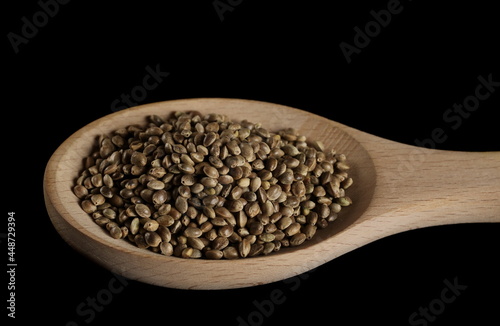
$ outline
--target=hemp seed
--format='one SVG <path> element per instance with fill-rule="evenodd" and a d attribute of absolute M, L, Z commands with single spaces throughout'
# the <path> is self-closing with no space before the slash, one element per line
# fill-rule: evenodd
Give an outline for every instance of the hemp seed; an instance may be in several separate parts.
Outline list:
<path fill-rule="evenodd" d="M 196 112 L 176 112 L 168 117 L 150 116 L 145 125 L 131 125 L 99 137 L 95 149 L 83 160 L 84 166 L 72 189 L 82 208 L 100 227 L 105 228 L 112 238 L 128 241 L 140 248 L 165 255 L 189 259 L 233 259 L 273 254 L 290 246 L 298 246 L 312 238 L 337 219 L 341 210 L 353 203 L 345 191 L 353 185 L 353 180 L 348 174 L 351 168 L 345 155 L 326 148 L 321 141 L 309 141 L 292 128 L 272 132 L 259 123 L 230 121 L 226 115 L 214 114 L 202 115 Z"/>

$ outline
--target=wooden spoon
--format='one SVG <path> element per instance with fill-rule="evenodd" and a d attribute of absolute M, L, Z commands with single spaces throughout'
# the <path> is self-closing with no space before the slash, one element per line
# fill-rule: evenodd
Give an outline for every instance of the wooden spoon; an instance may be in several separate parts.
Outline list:
<path fill-rule="evenodd" d="M 131 279 L 166 287 L 188 289 L 223 289 L 245 287 L 278 281 L 310 270 L 352 250 L 384 237 L 409 230 L 438 225 L 474 222 L 500 222 L 500 152 L 463 152 L 432 150 L 401 144 L 374 136 L 307 112 L 277 104 L 247 100 L 210 98 L 168 101 L 144 105 L 117 112 L 92 122 L 69 137 L 53 154 L 47 165 L 44 178 L 44 193 L 47 210 L 54 226 L 64 240 L 75 249 L 111 271 Z M 196 110 L 202 113 L 222 113 L 237 121 L 245 119 L 254 122 L 261 122 L 269 131 L 292 127 L 311 140 L 322 140 L 327 148 L 335 148 L 337 152 L 346 154 L 354 184 L 346 191 L 354 204 L 343 209 L 338 219 L 301 246 L 283 249 L 270 255 L 234 260 L 206 260 L 169 257 L 138 248 L 124 240 L 115 240 L 92 220 L 80 207 L 72 188 L 82 168 L 82 159 L 90 154 L 98 136 L 130 124 L 145 123 L 147 115 L 167 116 L 170 112 Z"/>

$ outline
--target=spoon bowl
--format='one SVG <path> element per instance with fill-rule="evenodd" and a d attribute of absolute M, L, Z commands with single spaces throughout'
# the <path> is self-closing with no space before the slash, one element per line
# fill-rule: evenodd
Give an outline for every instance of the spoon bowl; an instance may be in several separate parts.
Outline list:
<path fill-rule="evenodd" d="M 282 280 L 315 268 L 343 254 L 383 237 L 413 229 L 435 225 L 474 222 L 500 222 L 500 152 L 472 153 L 430 150 L 397 143 L 374 136 L 302 110 L 271 103 L 237 99 L 201 98 L 160 102 L 139 106 L 111 114 L 97 120 L 78 130 L 59 146 L 48 162 L 44 177 L 44 194 L 47 211 L 55 228 L 64 240 L 76 250 L 112 272 L 134 280 L 165 287 L 188 289 L 225 289 L 253 286 Z M 98 136 L 128 125 L 144 123 L 149 115 L 167 116 L 174 111 L 194 111 L 204 113 L 221 113 L 236 121 L 246 119 L 253 122 L 261 122 L 268 130 L 275 131 L 289 127 L 294 128 L 310 140 L 321 140 L 327 149 L 334 148 L 337 152 L 346 154 L 354 183 L 346 192 L 354 203 L 341 211 L 338 218 L 326 228 L 318 231 L 312 239 L 296 247 L 289 247 L 268 255 L 234 260 L 186 259 L 162 255 L 138 248 L 127 241 L 113 239 L 81 209 L 78 198 L 71 191 L 83 166 L 82 160 L 93 150 Z"/>

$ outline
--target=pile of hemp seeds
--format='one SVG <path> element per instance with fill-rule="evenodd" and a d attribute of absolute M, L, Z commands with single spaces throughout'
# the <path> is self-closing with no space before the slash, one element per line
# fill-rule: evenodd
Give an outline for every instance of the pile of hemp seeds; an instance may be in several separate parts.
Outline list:
<path fill-rule="evenodd" d="M 131 125 L 99 137 L 95 152 L 84 159 L 84 169 L 76 181 L 73 191 L 80 200 L 81 207 L 88 214 L 115 239 L 124 239 L 141 248 L 165 255 L 185 258 L 232 259 L 266 255 L 286 247 L 300 245 L 315 236 L 317 229 L 323 229 L 336 219 L 341 208 L 353 204 L 344 191 L 354 182 L 349 176 L 346 156 L 332 150 L 326 151 L 320 141 L 309 141 L 291 128 L 272 133 L 259 123 L 230 121 L 227 116 L 214 113 L 205 115 L 195 112 L 176 112 L 164 119 L 156 115 L 148 117 L 146 126 Z"/>

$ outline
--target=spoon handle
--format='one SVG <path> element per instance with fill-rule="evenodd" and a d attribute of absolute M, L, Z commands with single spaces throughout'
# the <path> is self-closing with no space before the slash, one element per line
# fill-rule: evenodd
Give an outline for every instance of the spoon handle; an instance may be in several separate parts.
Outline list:
<path fill-rule="evenodd" d="M 500 222 L 500 152 L 465 152 L 434 150 L 399 144 L 395 145 L 385 144 L 384 149 L 385 156 L 373 157 L 377 173 L 376 189 L 368 213 L 379 221 L 383 220 L 394 227 L 393 233 L 430 226 L 462 223 L 483 222 Z M 387 145 L 392 146 L 392 150 L 388 151 Z"/>

